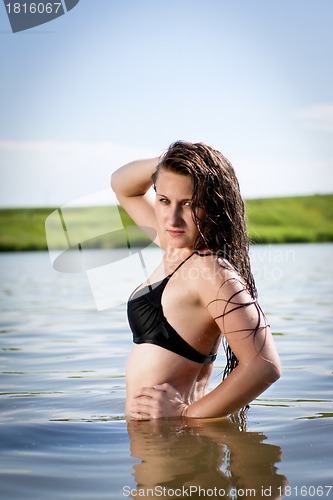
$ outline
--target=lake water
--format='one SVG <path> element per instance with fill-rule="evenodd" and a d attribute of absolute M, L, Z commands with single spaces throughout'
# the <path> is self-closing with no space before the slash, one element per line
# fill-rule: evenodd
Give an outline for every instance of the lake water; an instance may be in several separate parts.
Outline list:
<path fill-rule="evenodd" d="M 272 327 L 283 366 L 283 377 L 251 405 L 247 413 L 232 420 L 183 423 L 174 420 L 126 423 L 123 414 L 125 395 L 125 363 L 132 342 L 123 305 L 120 299 L 120 278 L 114 268 L 107 292 L 115 305 L 97 311 L 96 284 L 86 273 L 66 274 L 52 270 L 48 252 L 0 254 L 1 292 L 0 358 L 1 374 L 0 398 L 1 416 L 0 499 L 107 499 L 138 498 L 333 498 L 332 310 L 333 298 L 333 244 L 301 245 L 257 246 L 252 249 L 252 260 L 261 302 Z M 215 365 L 211 387 L 219 382 L 224 363 L 224 354 L 222 349 Z M 136 271 L 128 263 L 126 281 L 129 287 L 134 288 Z M 148 249 L 151 254 L 153 260 L 157 252 Z"/>

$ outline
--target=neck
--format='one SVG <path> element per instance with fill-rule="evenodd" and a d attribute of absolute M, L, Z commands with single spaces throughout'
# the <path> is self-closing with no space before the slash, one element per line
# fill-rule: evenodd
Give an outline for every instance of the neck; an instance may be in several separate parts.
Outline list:
<path fill-rule="evenodd" d="M 165 249 L 164 258 L 163 256 L 164 261 L 171 262 L 179 262 L 185 259 L 195 251 L 192 247 L 181 248 L 169 247 Z"/>

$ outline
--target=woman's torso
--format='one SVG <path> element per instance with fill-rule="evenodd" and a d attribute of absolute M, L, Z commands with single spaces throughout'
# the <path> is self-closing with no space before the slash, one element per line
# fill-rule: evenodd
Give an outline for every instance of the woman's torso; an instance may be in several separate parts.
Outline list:
<path fill-rule="evenodd" d="M 198 291 L 198 286 L 209 286 L 209 280 L 203 280 L 201 256 L 197 255 L 189 255 L 187 259 L 170 266 L 175 268 L 166 283 L 160 300 L 164 318 L 170 326 L 183 339 L 199 353 L 206 354 L 215 352 L 220 338 L 220 333 L 205 304 L 201 303 Z M 134 344 L 128 361 L 126 373 L 127 393 L 127 402 L 131 399 L 136 390 L 142 387 L 148 387 L 167 382 L 177 389 L 189 402 L 203 396 L 212 368 L 212 363 L 199 363 L 185 357 L 153 343 Z M 151 285 L 161 282 L 167 274 L 162 262 L 148 281 Z M 143 289 L 147 283 L 138 288 Z"/>

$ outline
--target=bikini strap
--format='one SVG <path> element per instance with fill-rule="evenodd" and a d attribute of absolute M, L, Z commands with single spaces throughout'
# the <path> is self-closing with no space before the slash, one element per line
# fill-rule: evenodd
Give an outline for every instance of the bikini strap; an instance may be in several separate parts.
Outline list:
<path fill-rule="evenodd" d="M 167 276 L 167 278 L 169 278 L 173 276 L 183 264 L 185 264 L 193 255 L 197 253 L 196 251 L 194 252 L 193 252 L 184 260 L 176 267 L 174 271 Z"/>

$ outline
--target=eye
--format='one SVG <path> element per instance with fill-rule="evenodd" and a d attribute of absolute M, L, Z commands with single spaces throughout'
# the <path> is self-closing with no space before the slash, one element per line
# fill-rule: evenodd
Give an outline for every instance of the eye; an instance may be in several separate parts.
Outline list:
<path fill-rule="evenodd" d="M 190 200 L 184 202 L 184 206 L 192 207 L 193 206 L 193 202 Z"/>
<path fill-rule="evenodd" d="M 170 203 L 170 201 L 166 198 L 159 198 L 159 202 L 166 205 Z"/>

